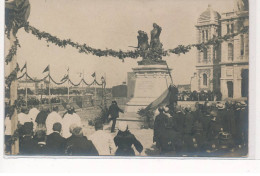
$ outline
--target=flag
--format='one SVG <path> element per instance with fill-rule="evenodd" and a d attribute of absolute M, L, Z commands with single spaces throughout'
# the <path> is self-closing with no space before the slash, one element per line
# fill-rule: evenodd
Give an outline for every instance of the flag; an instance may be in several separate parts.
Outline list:
<path fill-rule="evenodd" d="M 65 80 L 68 79 L 68 75 L 66 75 L 60 80 L 63 81 Z"/>
<path fill-rule="evenodd" d="M 95 78 L 96 77 L 96 73 L 94 72 L 91 76 Z"/>
<path fill-rule="evenodd" d="M 43 73 L 47 72 L 48 70 L 49 72 L 49 65 L 44 69 Z"/>
<path fill-rule="evenodd" d="M 27 63 L 25 63 L 21 70 L 22 73 L 24 69 L 27 68 Z"/>

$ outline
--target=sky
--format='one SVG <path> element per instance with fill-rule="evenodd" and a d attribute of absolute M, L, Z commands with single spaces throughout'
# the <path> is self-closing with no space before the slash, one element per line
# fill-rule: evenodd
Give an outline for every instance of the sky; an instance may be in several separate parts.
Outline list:
<path fill-rule="evenodd" d="M 32 26 L 57 36 L 62 39 L 70 39 L 81 44 L 85 43 L 91 47 L 103 49 L 109 48 L 117 50 L 132 50 L 127 46 L 137 46 L 137 30 L 144 30 L 149 36 L 154 22 L 163 28 L 160 39 L 165 49 L 175 48 L 176 46 L 196 43 L 196 30 L 195 25 L 200 14 L 206 10 L 209 4 L 217 11 L 221 14 L 225 12 L 233 11 L 234 7 L 233 0 L 129 0 L 36 0 L 30 0 L 31 6 L 31 12 L 28 20 Z M 128 58 L 123 62 L 117 58 L 109 57 L 99 57 L 80 53 L 73 47 L 60 48 L 52 44 L 47 44 L 46 40 L 39 40 L 31 34 L 26 33 L 23 29 L 20 29 L 17 35 L 21 46 L 18 50 L 17 56 L 19 64 L 21 68 L 27 61 L 28 74 L 34 77 L 41 78 L 45 75 L 41 73 L 47 65 L 50 65 L 51 75 L 58 82 L 66 73 L 66 69 L 70 67 L 70 77 L 75 83 L 80 80 L 79 73 L 84 71 L 87 82 L 92 82 L 91 74 L 95 71 L 98 79 L 102 76 L 106 76 L 108 87 L 118 85 L 127 80 L 127 72 L 132 71 L 132 68 L 138 66 L 137 61 L 141 59 L 134 59 Z M 173 70 L 172 73 L 174 84 L 189 84 L 191 77 L 195 71 L 196 57 L 196 49 L 192 49 L 190 52 L 184 55 L 172 55 L 163 58 Z M 5 51 L 6 55 L 10 46 L 8 40 L 5 40 L 6 44 Z"/>

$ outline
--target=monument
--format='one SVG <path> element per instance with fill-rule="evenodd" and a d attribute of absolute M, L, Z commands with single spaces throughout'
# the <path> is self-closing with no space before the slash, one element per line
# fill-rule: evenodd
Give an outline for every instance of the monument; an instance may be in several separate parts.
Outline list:
<path fill-rule="evenodd" d="M 168 68 L 166 61 L 162 60 L 164 53 L 162 46 L 163 46 L 160 40 L 160 34 L 162 30 L 160 26 L 155 23 L 153 25 L 153 30 L 151 31 L 151 35 L 150 46 L 148 43 L 148 38 L 147 34 L 143 31 L 138 31 L 138 37 L 137 35 L 138 43 L 138 48 L 141 52 L 142 60 L 138 62 L 138 67 L 132 68 L 136 78 L 134 92 L 133 96 L 127 104 L 125 111 L 128 112 L 138 112 L 138 110 L 147 106 L 157 98 L 172 84 L 171 73 L 172 69 Z"/>

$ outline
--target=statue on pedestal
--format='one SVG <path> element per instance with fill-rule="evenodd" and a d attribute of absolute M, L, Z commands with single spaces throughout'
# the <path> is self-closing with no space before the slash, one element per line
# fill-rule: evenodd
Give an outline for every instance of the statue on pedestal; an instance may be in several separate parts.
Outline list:
<path fill-rule="evenodd" d="M 138 46 L 137 48 L 142 51 L 142 56 L 143 60 L 137 63 L 140 65 L 150 65 L 161 64 L 165 64 L 165 61 L 163 61 L 161 56 L 162 56 L 163 49 L 162 46 L 163 46 L 161 42 L 160 41 L 160 36 L 162 29 L 160 26 L 155 23 L 153 25 L 153 30 L 151 31 L 151 35 L 150 46 L 148 43 L 148 38 L 147 34 L 143 31 L 140 31 L 139 29 L 138 33 L 139 35 L 137 36 L 138 40 Z"/>
<path fill-rule="evenodd" d="M 160 26 L 155 23 L 153 25 L 153 30 L 151 32 L 151 38 L 150 45 L 151 49 L 158 50 L 162 49 L 162 45 L 163 46 L 161 42 L 160 41 L 160 37 L 159 39 L 162 29 Z"/>

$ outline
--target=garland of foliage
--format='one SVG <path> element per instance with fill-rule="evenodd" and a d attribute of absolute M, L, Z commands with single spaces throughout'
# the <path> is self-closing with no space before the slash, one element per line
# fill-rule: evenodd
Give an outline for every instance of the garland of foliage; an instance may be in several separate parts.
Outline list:
<path fill-rule="evenodd" d="M 84 43 L 85 44 L 80 44 L 76 42 L 71 41 L 71 39 L 61 39 L 56 36 L 54 36 L 49 33 L 42 31 L 39 30 L 32 26 L 30 26 L 28 22 L 24 25 L 24 27 L 25 31 L 32 34 L 38 38 L 39 40 L 44 39 L 49 43 L 49 42 L 54 44 L 60 47 L 64 48 L 68 45 L 75 48 L 79 51 L 79 53 L 91 54 L 100 57 L 105 56 L 109 56 L 116 57 L 122 60 L 126 58 L 133 58 L 135 59 L 144 55 L 145 54 L 152 58 L 156 55 L 161 57 L 164 56 L 171 54 L 169 53 L 176 54 L 184 54 L 188 52 L 194 47 L 195 47 L 200 51 L 202 51 L 209 46 L 208 45 L 218 46 L 224 41 L 226 41 L 242 33 L 247 33 L 248 31 L 248 27 L 244 27 L 239 31 L 235 33 L 229 34 L 222 36 L 218 37 L 214 37 L 206 42 L 205 42 L 198 44 L 192 44 L 184 46 L 185 45 L 178 45 L 176 48 L 172 49 L 158 51 L 150 49 L 152 50 L 145 51 L 137 49 L 133 51 L 124 51 L 120 50 L 118 51 L 110 49 L 100 50 L 102 49 L 96 49 L 91 47 Z"/>
<path fill-rule="evenodd" d="M 20 77 L 17 77 L 18 80 L 24 78 L 22 77 L 27 76 L 27 79 L 28 77 L 30 81 L 36 82 L 40 82 L 45 80 L 49 77 L 52 82 L 57 85 L 61 85 L 68 81 L 74 86 L 78 86 L 82 83 L 83 83 L 88 86 L 91 86 L 95 84 L 101 86 L 106 83 L 102 81 L 100 84 L 96 79 L 96 78 L 90 83 L 88 83 L 82 78 L 79 83 L 76 84 L 71 81 L 72 80 L 68 78 L 68 77 L 64 79 L 60 82 L 56 82 L 51 76 L 50 74 L 47 75 L 43 78 L 39 80 L 34 79 L 30 76 L 29 75 L 26 70 L 25 74 L 24 72 Z M 15 74 L 17 75 L 17 73 L 20 69 L 18 70 L 14 70 L 14 73 L 11 73 L 6 79 L 6 83 L 10 88 L 9 84 L 11 84 L 11 80 L 16 77 Z"/>
<path fill-rule="evenodd" d="M 19 65 L 17 64 L 15 69 L 6 77 L 5 82 L 5 83 L 8 87 L 9 89 L 10 87 L 12 82 L 16 80 L 17 80 L 17 75 L 20 70 Z"/>
<path fill-rule="evenodd" d="M 19 41 L 16 36 L 16 39 L 10 49 L 5 59 L 6 64 L 7 64 L 12 61 L 13 56 L 15 56 L 17 52 L 17 48 L 20 47 L 21 47 L 19 43 Z"/>

